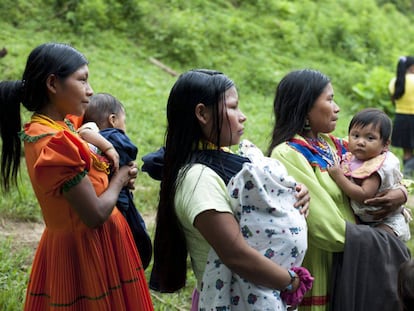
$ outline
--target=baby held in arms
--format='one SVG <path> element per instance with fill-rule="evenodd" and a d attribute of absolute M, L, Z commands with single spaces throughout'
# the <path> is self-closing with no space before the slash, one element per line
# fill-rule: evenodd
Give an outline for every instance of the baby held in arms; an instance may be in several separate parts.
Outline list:
<path fill-rule="evenodd" d="M 311 288 L 313 279 L 305 268 L 300 267 L 307 249 L 307 227 L 305 218 L 294 205 L 297 200 L 295 196 L 297 184 L 293 178 L 288 175 L 284 166 L 277 160 L 263 156 L 262 152 L 253 144 L 246 140 L 240 142 L 240 155 L 247 157 L 251 161 L 244 164 L 242 169 L 230 180 L 227 187 L 235 216 L 240 224 L 241 231 L 248 244 L 276 263 L 289 270 L 292 279 L 299 277 L 301 284 L 296 292 L 289 293 L 289 288 L 283 291 L 265 288 L 251 283 L 234 273 L 223 264 L 214 250 L 210 250 L 201 288 L 199 303 L 199 310 L 237 310 L 286 310 L 288 305 L 298 306 L 305 292 Z"/>

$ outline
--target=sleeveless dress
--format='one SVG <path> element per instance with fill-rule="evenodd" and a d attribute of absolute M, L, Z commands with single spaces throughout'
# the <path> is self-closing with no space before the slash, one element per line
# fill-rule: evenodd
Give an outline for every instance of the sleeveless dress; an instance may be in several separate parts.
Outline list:
<path fill-rule="evenodd" d="M 30 311 L 55 310 L 66 311 L 153 310 L 152 304 L 141 261 L 128 226 L 122 214 L 115 207 L 105 223 L 97 228 L 91 229 L 85 225 L 63 195 L 64 191 L 75 185 L 88 175 L 98 196 L 108 187 L 108 176 L 104 170 L 98 170 L 93 163 L 94 158 L 87 144 L 78 137 L 70 120 L 63 122 L 55 122 L 60 128 L 41 122 L 30 123 L 26 124 L 21 134 L 24 145 L 27 166 L 32 185 L 42 211 L 46 226 L 39 243 L 34 260 L 27 290 L 24 310 Z"/>

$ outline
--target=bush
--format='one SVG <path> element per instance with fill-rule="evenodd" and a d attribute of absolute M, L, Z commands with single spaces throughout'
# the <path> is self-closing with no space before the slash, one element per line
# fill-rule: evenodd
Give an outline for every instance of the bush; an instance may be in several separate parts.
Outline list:
<path fill-rule="evenodd" d="M 353 100 L 353 104 L 349 109 L 354 112 L 364 108 L 371 107 L 380 108 L 390 116 L 394 116 L 394 107 L 391 102 L 388 87 L 389 82 L 393 75 L 393 74 L 381 67 L 374 67 L 371 71 L 366 74 L 363 81 L 355 84 L 352 88 L 353 93 L 351 97 Z"/>

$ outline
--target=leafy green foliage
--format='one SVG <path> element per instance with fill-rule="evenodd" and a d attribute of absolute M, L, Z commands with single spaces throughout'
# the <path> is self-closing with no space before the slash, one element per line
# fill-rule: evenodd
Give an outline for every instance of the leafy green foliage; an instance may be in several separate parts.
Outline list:
<path fill-rule="evenodd" d="M 380 6 L 382 5 L 393 4 L 398 11 L 404 14 L 411 11 L 411 13 L 414 9 L 414 3 L 410 0 L 377 0 L 377 1 Z"/>
<path fill-rule="evenodd" d="M 16 27 L 18 27 L 30 21 L 34 24 L 38 24 L 43 16 L 48 16 L 51 12 L 51 7 L 47 6 L 43 7 L 43 0 L 35 0 L 31 1 L 19 0 L 2 0 L 0 3 L 0 20 L 11 24 Z"/>
<path fill-rule="evenodd" d="M 80 0 L 63 1 L 59 0 L 55 0 L 53 6 L 55 13 L 63 22 L 68 24 L 76 33 L 86 35 L 92 35 L 97 31 L 105 30 L 111 28 L 121 32 L 126 32 L 132 35 L 136 34 L 137 27 L 139 30 L 141 15 L 138 4 L 140 2 L 136 0 L 94 0 L 90 1 Z"/>
<path fill-rule="evenodd" d="M 350 108 L 353 112 L 363 108 L 372 107 L 380 108 L 390 115 L 393 115 L 394 108 L 391 102 L 388 87 L 392 75 L 382 67 L 374 67 L 373 70 L 366 74 L 364 80 L 354 85 L 352 89 L 354 93 L 352 98 L 355 98 L 355 102 Z"/>

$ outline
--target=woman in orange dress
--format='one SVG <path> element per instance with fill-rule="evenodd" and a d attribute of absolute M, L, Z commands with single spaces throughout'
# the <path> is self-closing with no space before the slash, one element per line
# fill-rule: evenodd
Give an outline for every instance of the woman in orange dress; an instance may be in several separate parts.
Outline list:
<path fill-rule="evenodd" d="M 80 52 L 65 44 L 49 43 L 38 46 L 31 52 L 21 81 L 0 81 L 0 104 L 3 110 L 0 116 L 0 131 L 2 139 L 1 170 L 1 185 L 6 191 L 16 184 L 20 160 L 21 143 L 20 139 L 24 141 L 24 151 L 29 174 L 33 188 L 42 211 L 46 227 L 39 243 L 35 256 L 26 295 L 25 310 L 69 310 L 73 311 L 140 310 L 153 310 L 152 304 L 141 261 L 128 226 L 123 216 L 115 206 L 118 195 L 123 186 L 132 185 L 137 175 L 137 169 L 134 163 L 121 167 L 109 183 L 105 166 L 90 150 L 87 144 L 77 136 L 74 124 L 76 120 L 67 119 L 67 115 L 82 116 L 93 90 L 88 83 L 88 62 Z M 31 120 L 21 132 L 20 103 L 33 113 Z"/>

